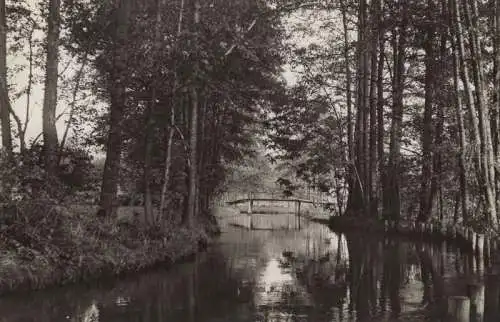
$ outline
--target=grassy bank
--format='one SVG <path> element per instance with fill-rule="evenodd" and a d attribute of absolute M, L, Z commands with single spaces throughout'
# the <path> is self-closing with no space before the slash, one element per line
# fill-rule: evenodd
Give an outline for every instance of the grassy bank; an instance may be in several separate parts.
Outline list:
<path fill-rule="evenodd" d="M 99 219 L 87 208 L 68 207 L 47 205 L 43 203 L 31 203 L 4 210 L 0 223 L 0 294 L 15 290 L 38 289 L 53 285 L 58 285 L 81 281 L 108 275 L 116 275 L 140 270 L 160 263 L 167 265 L 190 256 L 208 243 L 216 230 L 213 224 L 207 221 L 198 223 L 191 229 L 166 224 L 165 228 L 149 227 L 140 224 L 113 220 Z"/>
<path fill-rule="evenodd" d="M 385 227 L 384 222 L 375 218 L 369 218 L 361 216 L 333 216 L 325 223 L 333 231 L 344 233 L 349 232 L 361 234 L 377 234 L 385 236 L 396 236 L 401 239 L 417 240 L 431 242 L 438 242 L 447 241 L 452 243 L 464 250 L 469 251 L 473 250 L 474 245 L 469 238 L 468 234 L 460 230 L 450 230 L 449 227 L 441 227 L 435 223 L 432 227 L 427 224 L 422 231 L 415 223 L 413 226 L 408 221 L 402 221 L 397 224 L 392 222 L 396 226 L 391 226 Z"/>

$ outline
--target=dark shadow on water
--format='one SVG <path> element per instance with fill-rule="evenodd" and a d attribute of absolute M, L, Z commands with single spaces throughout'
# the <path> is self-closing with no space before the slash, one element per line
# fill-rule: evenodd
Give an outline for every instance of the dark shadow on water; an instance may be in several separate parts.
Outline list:
<path fill-rule="evenodd" d="M 499 321 L 500 277 L 495 274 L 495 267 L 486 269 L 487 273 L 483 278 L 476 274 L 470 257 L 451 247 L 410 242 L 394 239 L 383 239 L 365 234 L 337 235 L 318 223 L 309 223 L 302 230 L 254 231 L 229 226 L 216 243 L 190 263 L 182 264 L 171 269 L 161 269 L 120 279 L 100 281 L 90 284 L 71 286 L 28 294 L 4 297 L 0 302 L 1 321 L 15 322 L 74 321 L 89 321 L 91 315 L 95 321 L 134 321 L 149 322 L 172 321 L 378 321 L 440 321 L 446 311 L 446 298 L 451 295 L 465 295 L 467 281 L 485 281 L 485 321 Z"/>

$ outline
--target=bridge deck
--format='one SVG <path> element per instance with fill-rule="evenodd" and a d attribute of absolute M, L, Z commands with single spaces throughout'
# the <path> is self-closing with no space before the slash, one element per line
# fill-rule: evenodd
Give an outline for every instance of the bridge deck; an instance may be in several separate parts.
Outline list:
<path fill-rule="evenodd" d="M 333 204 L 332 202 L 316 201 L 306 199 L 302 199 L 294 198 L 296 199 L 284 198 L 264 198 L 261 197 L 257 198 L 243 198 L 225 202 L 230 205 L 248 202 L 251 201 L 260 201 L 281 202 L 296 202 L 314 204 L 328 205 Z"/>

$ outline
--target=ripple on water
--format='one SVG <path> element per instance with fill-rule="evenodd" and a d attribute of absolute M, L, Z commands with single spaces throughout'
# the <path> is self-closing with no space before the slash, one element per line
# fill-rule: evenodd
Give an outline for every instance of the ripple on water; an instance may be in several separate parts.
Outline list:
<path fill-rule="evenodd" d="M 396 240 L 384 240 L 368 235 L 341 235 L 333 233 L 324 226 L 310 223 L 301 230 L 257 231 L 229 227 L 219 240 L 193 262 L 112 280 L 107 279 L 88 284 L 75 285 L 23 295 L 4 296 L 0 302 L 0 313 L 4 321 L 42 322 L 71 320 L 81 322 L 86 313 L 99 321 L 114 322 L 131 322 L 184 321 L 188 322 L 313 321 L 422 321 L 436 317 L 445 308 L 440 301 L 450 294 L 463 295 L 465 277 L 473 276 L 475 267 L 468 256 L 451 247 L 441 247 Z M 488 276 L 486 287 L 487 300 L 493 294 L 500 294 L 500 278 Z M 487 316 L 500 315 L 499 306 L 491 303 L 484 308 Z M 497 270 L 485 267 L 496 274 Z"/>

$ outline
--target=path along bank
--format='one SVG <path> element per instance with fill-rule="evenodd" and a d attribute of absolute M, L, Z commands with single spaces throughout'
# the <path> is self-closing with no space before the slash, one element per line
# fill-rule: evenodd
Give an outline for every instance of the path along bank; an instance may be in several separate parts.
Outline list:
<path fill-rule="evenodd" d="M 4 210 L 0 222 L 0 294 L 15 291 L 41 289 L 49 286 L 60 285 L 127 273 L 134 272 L 157 265 L 168 265 L 184 260 L 208 245 L 218 231 L 216 223 L 205 216 L 190 229 L 176 225 L 166 224 L 164 228 L 146 226 L 97 218 L 89 208 L 78 208 L 48 205 L 41 203 L 31 203 Z"/>

